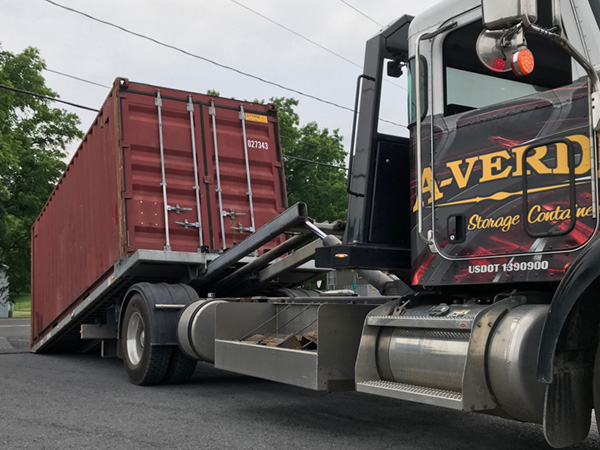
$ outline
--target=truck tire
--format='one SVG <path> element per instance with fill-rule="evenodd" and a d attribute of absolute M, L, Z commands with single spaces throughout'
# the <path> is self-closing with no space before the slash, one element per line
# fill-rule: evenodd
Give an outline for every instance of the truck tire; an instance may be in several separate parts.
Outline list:
<path fill-rule="evenodd" d="M 123 322 L 121 338 L 121 346 L 124 364 L 129 379 L 133 384 L 142 385 L 152 385 L 162 382 L 167 372 L 171 351 L 171 347 L 150 346 L 152 329 L 147 305 L 140 293 L 136 293 L 132 297 L 127 307 Z"/>
<path fill-rule="evenodd" d="M 164 384 L 183 384 L 188 382 L 194 373 L 197 365 L 197 360 L 189 358 L 185 355 L 177 348 L 173 348 L 170 359 L 167 371 L 163 380 Z"/>

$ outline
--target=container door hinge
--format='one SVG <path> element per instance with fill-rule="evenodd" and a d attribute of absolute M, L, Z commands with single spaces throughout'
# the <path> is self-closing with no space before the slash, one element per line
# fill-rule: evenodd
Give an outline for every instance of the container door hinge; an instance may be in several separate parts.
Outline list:
<path fill-rule="evenodd" d="M 182 222 L 180 222 L 176 221 L 175 223 L 182 226 L 187 230 L 191 227 L 200 228 L 200 224 L 197 222 L 191 223 L 186 219 Z"/>
<path fill-rule="evenodd" d="M 168 205 L 167 208 L 168 211 L 175 211 L 176 214 L 180 214 L 180 212 L 185 211 L 192 211 L 192 208 L 183 208 L 178 204 L 174 205 L 176 206 L 172 206 Z"/>

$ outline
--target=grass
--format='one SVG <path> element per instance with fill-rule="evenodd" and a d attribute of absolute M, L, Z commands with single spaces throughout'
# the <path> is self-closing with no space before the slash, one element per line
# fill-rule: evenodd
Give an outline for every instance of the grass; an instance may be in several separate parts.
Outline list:
<path fill-rule="evenodd" d="M 13 317 L 18 318 L 29 318 L 31 315 L 31 293 L 23 294 L 18 295 L 15 299 L 13 314 Z"/>

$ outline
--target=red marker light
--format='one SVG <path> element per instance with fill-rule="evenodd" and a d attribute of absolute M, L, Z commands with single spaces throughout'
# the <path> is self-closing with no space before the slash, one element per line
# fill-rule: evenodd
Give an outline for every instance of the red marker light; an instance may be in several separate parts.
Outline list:
<path fill-rule="evenodd" d="M 516 51 L 512 56 L 511 61 L 511 65 L 513 72 L 518 76 L 522 76 L 527 75 L 533 72 L 535 65 L 534 57 L 532 53 L 528 48 L 522 48 Z"/>
<path fill-rule="evenodd" d="M 501 72 L 504 71 L 506 65 L 506 61 L 505 60 L 501 58 L 498 58 L 494 61 L 493 66 L 493 70 Z"/>

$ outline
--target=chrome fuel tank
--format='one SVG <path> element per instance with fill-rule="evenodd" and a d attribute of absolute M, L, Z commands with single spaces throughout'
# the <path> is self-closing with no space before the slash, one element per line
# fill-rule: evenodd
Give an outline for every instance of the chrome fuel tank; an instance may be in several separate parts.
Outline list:
<path fill-rule="evenodd" d="M 357 363 L 357 389 L 360 391 L 471 411 L 481 411 L 521 421 L 542 423 L 545 385 L 536 381 L 536 363 L 542 329 L 549 305 L 527 304 L 523 296 L 488 305 L 473 304 L 421 306 L 405 309 L 395 302 L 382 306 L 367 318 L 363 335 L 363 348 Z M 375 366 L 368 367 L 369 354 Z"/>
<path fill-rule="evenodd" d="M 488 345 L 487 368 L 490 384 L 500 407 L 511 417 L 517 420 L 538 423 L 542 423 L 544 400 L 546 385 L 536 380 L 536 369 L 539 346 L 544 322 L 549 309 L 548 305 L 523 305 L 511 310 L 498 325 L 491 337 Z"/>
<path fill-rule="evenodd" d="M 462 391 L 462 380 L 469 347 L 470 330 L 477 314 L 486 307 L 474 304 L 472 305 L 449 305 L 421 306 L 407 310 L 392 322 L 388 320 L 387 325 L 381 329 L 377 346 L 377 363 L 379 372 L 383 380 L 458 392 Z M 381 318 L 381 324 L 386 322 Z"/>

